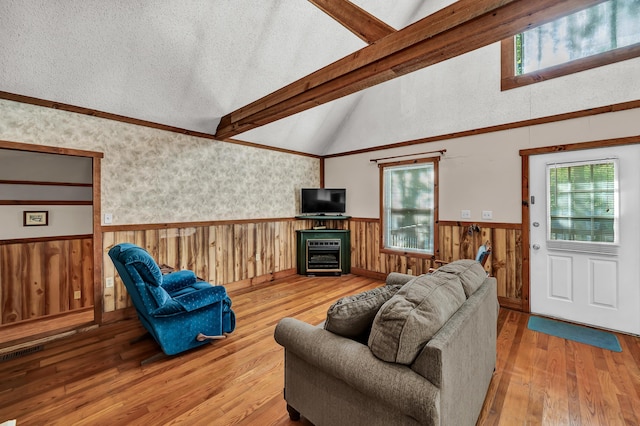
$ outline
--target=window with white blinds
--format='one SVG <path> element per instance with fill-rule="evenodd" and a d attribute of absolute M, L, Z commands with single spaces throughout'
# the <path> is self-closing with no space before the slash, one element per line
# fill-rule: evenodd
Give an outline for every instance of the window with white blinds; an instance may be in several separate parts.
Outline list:
<path fill-rule="evenodd" d="M 617 231 L 618 205 L 619 199 L 617 162 L 614 158 L 590 162 L 580 163 L 550 164 L 547 166 L 548 192 L 548 216 L 549 242 L 560 241 L 606 244 L 617 243 L 618 239 Z"/>

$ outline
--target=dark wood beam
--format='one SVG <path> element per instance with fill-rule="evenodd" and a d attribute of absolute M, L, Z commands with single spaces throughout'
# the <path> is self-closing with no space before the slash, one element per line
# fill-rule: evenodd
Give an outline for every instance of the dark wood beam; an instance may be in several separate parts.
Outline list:
<path fill-rule="evenodd" d="M 329 15 L 346 28 L 368 44 L 371 44 L 384 37 L 395 32 L 395 29 L 356 5 L 347 0 L 337 1 L 339 0 L 308 0 Z"/>
<path fill-rule="evenodd" d="M 541 0 L 537 1 L 519 0 L 461 0 L 413 24 L 384 38 L 250 104 L 221 118 L 215 137 L 220 139 L 227 138 L 395 78 L 480 48 L 560 17 L 602 2 L 605 0 Z"/>

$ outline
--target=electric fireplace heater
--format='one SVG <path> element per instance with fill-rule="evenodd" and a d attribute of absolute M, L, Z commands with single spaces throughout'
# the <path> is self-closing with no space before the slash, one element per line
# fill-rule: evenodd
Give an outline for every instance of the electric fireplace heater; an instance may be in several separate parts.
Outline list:
<path fill-rule="evenodd" d="M 320 273 L 342 273 L 341 258 L 341 239 L 314 239 L 312 240 L 307 240 L 306 255 L 306 268 L 307 272 Z"/>

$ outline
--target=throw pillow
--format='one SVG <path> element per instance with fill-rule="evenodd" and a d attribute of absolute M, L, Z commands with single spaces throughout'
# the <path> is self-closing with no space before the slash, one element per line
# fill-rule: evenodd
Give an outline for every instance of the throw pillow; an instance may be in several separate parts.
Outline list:
<path fill-rule="evenodd" d="M 451 274 L 457 275 L 462 284 L 465 294 L 467 298 L 475 292 L 481 285 L 487 277 L 487 273 L 479 262 L 469 259 L 462 259 L 442 266 L 433 273 L 434 275 Z"/>
<path fill-rule="evenodd" d="M 441 274 L 440 276 L 428 275 L 423 275 L 405 285 L 389 300 L 381 307 L 374 319 L 368 342 L 369 347 L 374 355 L 384 361 L 409 365 L 413 362 L 424 346 L 451 316 L 456 312 L 466 299 L 462 286 L 457 276 L 450 274 Z"/>
<path fill-rule="evenodd" d="M 344 297 L 335 302 L 328 310 L 324 328 L 336 334 L 353 339 L 357 339 L 368 332 L 372 322 L 380 307 L 395 294 L 400 289 L 401 285 L 389 285 L 366 291 L 355 295 Z"/>

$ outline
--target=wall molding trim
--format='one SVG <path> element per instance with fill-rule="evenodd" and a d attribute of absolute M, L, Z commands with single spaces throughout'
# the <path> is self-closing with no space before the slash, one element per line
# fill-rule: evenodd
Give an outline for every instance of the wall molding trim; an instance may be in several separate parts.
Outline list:
<path fill-rule="evenodd" d="M 68 240 L 85 239 L 92 238 L 92 234 L 81 234 L 79 235 L 65 235 L 46 237 L 29 238 L 15 239 L 10 239 L 0 240 L 0 245 L 17 244 L 23 244 L 41 242 Z"/>
<path fill-rule="evenodd" d="M 204 221 L 167 223 L 147 224 L 134 224 L 112 225 L 102 225 L 101 228 L 102 232 L 136 231 L 141 230 L 152 230 L 161 229 L 184 228 L 201 227 L 212 226 L 231 225 L 242 224 L 261 223 L 276 222 L 287 222 L 299 220 L 291 216 L 291 218 L 271 218 L 249 219 L 226 220 Z"/>
<path fill-rule="evenodd" d="M 104 154 L 101 152 L 74 149 L 43 145 L 0 140 L 0 149 L 4 149 L 35 152 L 75 156 L 99 158 L 103 158 Z M 0 99 L 2 99 L 3 92 L 0 91 Z"/>

